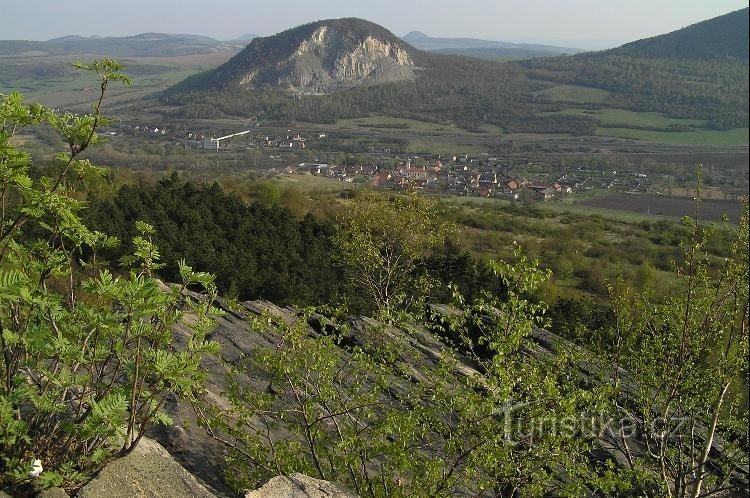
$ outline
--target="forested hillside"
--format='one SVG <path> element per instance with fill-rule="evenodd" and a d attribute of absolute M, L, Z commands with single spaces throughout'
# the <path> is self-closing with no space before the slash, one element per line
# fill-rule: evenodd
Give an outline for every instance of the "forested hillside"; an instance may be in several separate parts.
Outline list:
<path fill-rule="evenodd" d="M 547 82 L 564 83 L 604 89 L 612 93 L 606 101 L 606 106 L 640 111 L 657 111 L 672 117 L 707 120 L 710 127 L 717 129 L 748 127 L 748 64 L 734 61 L 686 59 L 657 59 L 634 56 L 605 51 L 558 58 L 529 60 L 523 63 L 530 78 Z"/>
<path fill-rule="evenodd" d="M 749 9 L 747 8 L 694 24 L 674 32 L 632 42 L 610 52 L 637 57 L 716 60 L 727 59 L 733 59 L 747 63 L 749 59 L 748 34 Z"/>
<path fill-rule="evenodd" d="M 673 117 L 707 120 L 709 127 L 717 129 L 748 127 L 748 9 L 744 9 L 693 25 L 675 32 L 630 43 L 618 48 L 601 52 L 578 54 L 573 56 L 530 60 L 522 63 L 531 79 L 601 88 L 612 93 L 606 102 L 607 106 L 640 111 L 658 111 Z"/>
<path fill-rule="evenodd" d="M 279 81 L 260 78 L 263 84 L 250 89 L 238 83 L 240 74 L 263 75 L 267 68 L 283 63 L 283 55 L 289 53 L 317 23 L 293 29 L 272 37 L 259 39 L 222 68 L 193 77 L 170 89 L 163 97 L 164 103 L 181 105 L 184 117 L 212 118 L 223 114 L 247 116 L 260 114 L 268 119 L 330 123 L 338 119 L 380 114 L 438 122 L 450 121 L 468 129 L 478 129 L 482 123 L 492 123 L 513 132 L 595 134 L 596 121 L 586 116 L 552 115 L 542 113 L 560 109 L 560 104 L 552 102 L 538 92 L 553 84 L 572 84 L 603 89 L 611 93 L 602 106 L 663 113 L 672 117 L 702 120 L 707 128 L 726 129 L 748 127 L 747 8 L 666 35 L 631 43 L 619 48 L 602 52 L 533 59 L 519 63 L 505 63 L 424 52 L 409 47 L 408 52 L 418 70 L 416 79 L 355 88 L 344 88 L 328 95 L 288 94 Z M 361 20 L 322 21 L 335 24 L 336 29 L 371 32 L 388 40 L 394 38 L 386 30 Z"/>

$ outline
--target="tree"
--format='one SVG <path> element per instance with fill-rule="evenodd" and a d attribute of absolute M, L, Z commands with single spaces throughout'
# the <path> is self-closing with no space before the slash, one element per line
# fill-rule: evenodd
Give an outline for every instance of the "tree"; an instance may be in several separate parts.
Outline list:
<path fill-rule="evenodd" d="M 358 192 L 344 209 L 339 221 L 339 229 L 337 241 L 343 264 L 352 282 L 371 299 L 379 313 L 390 321 L 401 311 L 408 310 L 427 293 L 431 283 L 419 263 L 421 259 L 452 235 L 452 226 L 438 208 L 436 202 L 415 194 L 388 196 L 364 190 Z"/>
<path fill-rule="evenodd" d="M 627 375 L 616 375 L 612 382 L 618 386 L 620 410 L 626 411 L 638 437 L 633 440 L 624 437 L 619 440 L 620 449 L 633 467 L 648 469 L 660 484 L 660 494 L 674 498 L 712 496 L 720 492 L 742 491 L 734 477 L 737 469 L 748 464 L 747 404 L 748 368 L 748 205 L 746 201 L 738 226 L 726 226 L 734 235 L 726 258 L 712 258 L 706 249 L 715 233 L 715 227 L 700 225 L 696 219 L 687 217 L 683 221 L 691 236 L 683 245 L 683 256 L 676 266 L 678 281 L 665 296 L 655 296 L 651 286 L 639 291 L 621 281 L 612 288 L 618 342 L 613 360 L 627 370 Z"/>
<path fill-rule="evenodd" d="M 104 93 L 112 80 L 130 84 L 120 63 L 105 59 L 77 66 L 100 75 L 100 96 L 92 115 L 59 114 L 35 104 L 25 104 L 18 93 L 0 96 L 0 405 L 0 486 L 24 494 L 35 488 L 59 485 L 74 491 L 111 457 L 131 452 L 150 425 L 156 422 L 170 423 L 162 408 L 168 396 L 195 396 L 202 387 L 201 353 L 217 350 L 205 337 L 214 309 L 211 304 L 215 291 L 212 277 L 180 264 L 181 284 L 167 289 L 153 277 L 160 255 L 150 239 L 154 228 L 144 223 L 138 223 L 139 235 L 134 238 L 135 252 L 122 262 L 131 267 L 119 276 L 108 270 L 97 254 L 117 240 L 87 228 L 79 216 L 85 204 L 75 199 L 74 185 L 92 175 L 104 173 L 80 155 L 99 140 L 95 131 L 106 121 L 101 112 Z M 68 144 L 68 152 L 57 154 L 50 176 L 30 177 L 30 156 L 12 143 L 18 130 L 42 123 L 51 124 Z M 173 345 L 171 327 L 180 319 L 184 293 L 188 286 L 201 286 L 209 292 L 205 301 L 186 303 L 195 320 L 194 332 L 182 350 Z M 36 459 L 44 469 L 38 476 L 29 473 Z"/>

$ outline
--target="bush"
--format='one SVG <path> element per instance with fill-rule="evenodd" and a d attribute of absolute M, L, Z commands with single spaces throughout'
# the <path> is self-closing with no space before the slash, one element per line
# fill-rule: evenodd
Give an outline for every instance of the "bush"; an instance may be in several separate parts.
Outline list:
<path fill-rule="evenodd" d="M 159 253 L 150 238 L 154 228 L 140 222 L 134 242 L 135 252 L 123 261 L 130 269 L 120 276 L 111 273 L 97 258 L 98 251 L 116 242 L 113 238 L 88 229 L 79 217 L 84 204 L 75 199 L 74 185 L 103 172 L 80 155 L 97 141 L 96 128 L 106 121 L 100 113 L 101 99 L 91 115 L 58 114 L 40 106 L 24 104 L 20 93 L 0 97 L 0 188 L 3 203 L 0 224 L 0 487 L 25 495 L 43 487 L 62 486 L 71 491 L 80 486 L 111 457 L 131 452 L 151 423 L 170 421 L 161 409 L 168 396 L 194 396 L 202 387 L 201 353 L 216 349 L 204 336 L 214 312 L 211 296 L 216 293 L 212 277 L 180 264 L 181 285 L 166 289 L 152 274 L 159 266 Z M 68 152 L 58 154 L 49 174 L 32 180 L 30 156 L 11 143 L 17 130 L 43 123 L 51 124 L 68 144 Z M 200 303 L 186 303 L 195 323 L 194 331 L 182 351 L 173 346 L 171 328 L 180 318 L 184 290 L 190 285 L 204 286 L 210 298 Z M 128 82 L 119 63 L 105 59 L 80 67 L 100 74 L 102 97 L 110 81 Z"/>

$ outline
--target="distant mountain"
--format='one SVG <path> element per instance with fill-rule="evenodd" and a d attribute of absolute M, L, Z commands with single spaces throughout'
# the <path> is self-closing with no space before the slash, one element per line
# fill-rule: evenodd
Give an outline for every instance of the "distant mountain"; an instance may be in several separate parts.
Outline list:
<path fill-rule="evenodd" d="M 67 35 L 51 39 L 46 42 L 54 44 L 61 43 L 77 42 L 87 40 L 94 38 L 94 36 L 90 37 L 86 37 L 79 35 Z"/>
<path fill-rule="evenodd" d="M 69 35 L 42 42 L 19 41 L 13 40 L 0 40 L 0 55 L 21 56 L 26 54 L 39 52 L 54 55 L 93 55 L 119 58 L 128 57 L 174 56 L 233 51 L 238 51 L 244 44 L 237 42 L 223 42 L 208 37 L 186 34 L 143 33 L 134 36 L 114 37 L 86 37 L 78 35 Z"/>
<path fill-rule="evenodd" d="M 342 88 L 415 79 L 416 69 L 412 53 L 414 49 L 381 26 L 361 19 L 347 18 L 320 21 L 293 28 L 269 37 L 254 38 L 246 48 L 223 65 L 212 71 L 195 76 L 180 84 L 180 89 L 207 90 L 246 86 L 257 87 L 268 85 L 308 93 L 323 93 Z"/>
<path fill-rule="evenodd" d="M 246 33 L 242 35 L 231 40 L 231 41 L 240 42 L 249 42 L 253 39 L 259 37 L 259 35 L 252 33 Z"/>
<path fill-rule="evenodd" d="M 422 32 L 413 31 L 401 38 L 418 49 L 443 53 L 472 56 L 482 58 L 512 58 L 517 59 L 550 56 L 562 54 L 572 54 L 582 52 L 580 49 L 561 47 L 549 45 L 513 43 L 469 38 L 445 38 L 431 37 Z"/>
<path fill-rule="evenodd" d="M 56 54 L 60 52 L 59 49 L 45 42 L 20 40 L 0 40 L 0 56 L 13 56 L 26 55 L 38 53 L 41 54 Z"/>
<path fill-rule="evenodd" d="M 670 33 L 629 43 L 611 51 L 614 53 L 635 56 L 676 59 L 714 59 L 733 58 L 745 62 L 749 61 L 748 36 L 749 8 L 740 10 L 692 25 Z"/>

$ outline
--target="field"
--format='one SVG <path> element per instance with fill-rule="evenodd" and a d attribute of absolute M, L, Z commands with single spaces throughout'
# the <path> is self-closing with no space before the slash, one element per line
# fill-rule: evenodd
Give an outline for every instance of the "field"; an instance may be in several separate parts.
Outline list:
<path fill-rule="evenodd" d="M 550 114 L 573 115 L 581 115 L 593 117 L 602 125 L 615 126 L 619 125 L 625 127 L 639 127 L 662 128 L 666 129 L 670 126 L 675 125 L 704 126 L 705 122 L 701 120 L 689 119 L 681 119 L 671 118 L 660 113 L 652 112 L 637 112 L 621 109 L 612 108 L 594 109 L 574 109 L 572 108 Z"/>
<path fill-rule="evenodd" d="M 659 196 L 648 194 L 634 194 L 622 192 L 614 192 L 583 201 L 578 205 L 583 206 L 633 212 L 642 214 L 657 215 L 679 218 L 686 215 L 690 216 L 695 215 L 696 204 L 692 199 L 685 197 Z M 734 201 L 708 199 L 702 201 L 700 207 L 700 218 L 706 220 L 720 220 L 723 214 L 727 214 L 731 220 L 737 220 L 741 211 L 741 203 Z"/>
<path fill-rule="evenodd" d="M 663 131 L 641 130 L 629 128 L 612 128 L 598 127 L 597 135 L 630 138 L 666 144 L 734 146 L 739 145 L 748 145 L 749 141 L 748 136 L 750 129 L 743 128 L 724 130 L 697 129 L 693 131 Z"/>
<path fill-rule="evenodd" d="M 597 129 L 597 135 L 635 139 L 665 144 L 686 145 L 724 145 L 731 146 L 748 144 L 748 128 L 742 128 L 726 130 L 716 130 L 705 128 L 705 121 L 693 119 L 683 119 L 671 118 L 660 113 L 652 112 L 637 112 L 614 108 L 592 109 L 570 108 L 564 110 L 544 114 L 555 115 L 573 115 L 588 116 L 597 120 L 600 125 Z M 669 128 L 674 126 L 687 126 L 695 128 L 690 131 L 674 131 Z"/>

